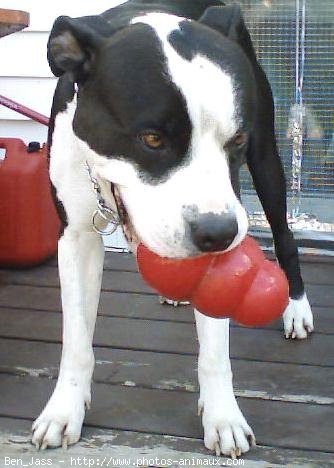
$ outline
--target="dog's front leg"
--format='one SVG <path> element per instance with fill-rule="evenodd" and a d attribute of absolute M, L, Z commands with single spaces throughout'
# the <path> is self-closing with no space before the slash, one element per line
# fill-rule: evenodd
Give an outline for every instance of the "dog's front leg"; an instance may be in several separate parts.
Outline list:
<path fill-rule="evenodd" d="M 99 297 L 103 267 L 104 250 L 102 241 L 100 236 L 94 232 L 79 232 L 68 227 L 59 241 L 58 249 L 60 281 L 61 282 L 63 313 L 63 349 L 58 380 L 53 394 L 41 414 L 33 425 L 33 443 L 39 448 L 65 446 L 77 442 L 80 437 L 82 425 L 85 413 L 85 406 L 89 407 L 91 398 L 90 391 L 92 373 L 94 366 L 94 359 L 92 343 Z"/>
<path fill-rule="evenodd" d="M 255 438 L 252 430 L 246 421 L 240 410 L 234 395 L 232 381 L 232 374 L 229 353 L 229 319 L 216 319 L 208 317 L 195 310 L 196 325 L 199 342 L 198 374 L 200 389 L 200 395 L 198 403 L 199 414 L 202 413 L 202 420 L 204 431 L 204 445 L 210 450 L 214 450 L 217 455 L 223 454 L 234 458 L 249 450 L 250 446 L 255 444 Z"/>
<path fill-rule="evenodd" d="M 273 131 L 267 132 L 272 138 L 254 138 L 254 144 L 250 146 L 247 160 L 256 190 L 272 230 L 277 258 L 287 277 L 289 284 L 289 303 L 283 315 L 285 336 L 300 339 L 306 338 L 314 329 L 313 316 L 301 276 L 297 246 L 287 223 L 287 213 L 285 179 L 282 164 L 278 155 Z M 266 134 L 265 129 L 261 133 Z"/>

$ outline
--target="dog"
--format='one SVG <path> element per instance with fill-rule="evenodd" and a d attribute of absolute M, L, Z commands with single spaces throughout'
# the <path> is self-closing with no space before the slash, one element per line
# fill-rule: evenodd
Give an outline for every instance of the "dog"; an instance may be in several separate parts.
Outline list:
<path fill-rule="evenodd" d="M 49 401 L 33 425 L 32 442 L 39 448 L 66 446 L 79 441 L 85 413 L 91 402 L 91 381 L 94 365 L 92 342 L 102 277 L 104 252 L 101 236 L 93 230 L 92 217 L 98 200 L 85 165 L 98 185 L 99 195 L 108 207 L 119 211 L 125 233 L 134 251 L 139 240 L 161 256 L 184 258 L 207 252 L 231 250 L 242 241 L 248 230 L 247 214 L 241 204 L 238 173 L 241 165 L 247 163 L 258 195 L 272 229 L 277 258 L 288 279 L 291 298 L 284 314 L 285 337 L 304 338 L 313 331 L 313 318 L 300 273 L 297 248 L 286 221 L 286 195 L 284 175 L 275 140 L 273 98 L 267 79 L 259 64 L 240 9 L 237 5 L 226 6 L 219 0 L 130 0 L 99 15 L 78 18 L 60 17 L 55 21 L 48 43 L 48 59 L 52 72 L 59 77 L 52 108 L 49 134 L 50 156 L 50 176 L 63 229 L 60 235 L 58 250 L 63 316 L 63 347 L 58 381 Z M 239 408 L 233 392 L 231 367 L 229 357 L 229 320 L 209 318 L 194 310 L 199 341 L 198 375 L 200 388 L 198 408 L 202 416 L 205 446 L 216 453 L 236 457 L 248 451 L 255 442 L 254 434 Z"/>

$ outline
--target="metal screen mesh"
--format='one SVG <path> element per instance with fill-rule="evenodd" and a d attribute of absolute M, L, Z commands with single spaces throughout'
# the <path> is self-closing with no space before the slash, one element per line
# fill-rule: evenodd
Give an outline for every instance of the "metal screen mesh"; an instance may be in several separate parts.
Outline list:
<path fill-rule="evenodd" d="M 307 0 L 306 6 L 305 68 L 304 85 L 304 105 L 312 114 L 312 118 L 306 131 L 306 136 L 303 149 L 304 165 L 303 191 L 324 197 L 333 198 L 334 190 L 334 93 L 334 3 L 330 0 Z M 332 208 L 334 212 L 334 202 Z"/>
<path fill-rule="evenodd" d="M 273 90 L 276 112 L 276 131 L 280 153 L 285 169 L 290 211 L 297 202 L 299 212 L 311 213 L 322 222 L 334 223 L 334 44 L 334 0 L 240 0 L 249 29 L 260 61 L 269 79 Z M 292 179 L 292 141 L 291 134 L 293 122 L 297 112 L 302 112 L 302 131 L 303 141 L 302 148 L 301 189 L 296 202 L 296 194 L 291 193 Z M 253 190 L 252 182 L 248 170 L 242 169 L 241 174 L 243 199 L 249 211 L 253 212 L 261 209 Z M 296 78 L 302 75 L 301 100 L 296 89 Z"/>

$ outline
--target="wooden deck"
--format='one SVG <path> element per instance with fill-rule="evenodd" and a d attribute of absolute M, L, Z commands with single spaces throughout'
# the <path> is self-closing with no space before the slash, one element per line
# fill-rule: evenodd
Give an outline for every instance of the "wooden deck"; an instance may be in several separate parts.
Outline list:
<path fill-rule="evenodd" d="M 95 337 L 96 370 L 94 376 L 92 409 L 87 413 L 82 442 L 65 453 L 59 449 L 38 454 L 28 441 L 31 421 L 38 415 L 55 385 L 60 355 L 61 321 L 58 278 L 56 261 L 50 261 L 47 265 L 26 271 L 0 270 L 0 467 L 5 466 L 4 456 L 28 460 L 32 457 L 51 458 L 55 466 L 66 466 L 70 456 L 100 457 L 102 453 L 114 457 L 171 457 L 175 466 L 181 466 L 181 457 L 209 460 L 209 453 L 203 448 L 201 423 L 196 415 L 197 401 L 196 359 L 197 346 L 193 316 L 189 307 L 160 306 L 157 296 L 143 284 L 130 254 L 107 253 L 100 308 Z M 231 349 L 234 384 L 242 408 L 257 437 L 258 446 L 243 458 L 246 466 L 260 467 L 277 466 L 334 466 L 334 258 L 308 256 L 302 258 L 302 267 L 309 297 L 315 314 L 316 332 L 308 341 L 284 340 L 280 322 L 261 329 L 248 329 L 234 325 L 231 330 Z M 150 462 L 143 466 L 165 466 Z"/>

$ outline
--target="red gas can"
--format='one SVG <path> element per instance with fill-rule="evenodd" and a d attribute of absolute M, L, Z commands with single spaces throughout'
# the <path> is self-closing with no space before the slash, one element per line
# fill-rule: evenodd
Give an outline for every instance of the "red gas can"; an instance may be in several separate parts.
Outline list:
<path fill-rule="evenodd" d="M 52 199 L 48 172 L 47 149 L 45 144 L 39 151 L 29 153 L 23 141 L 12 138 L 0 138 L 0 147 L 6 150 L 5 159 L 0 162 L 0 267 L 28 267 L 40 263 L 55 254 L 57 245 L 60 222 Z"/>

